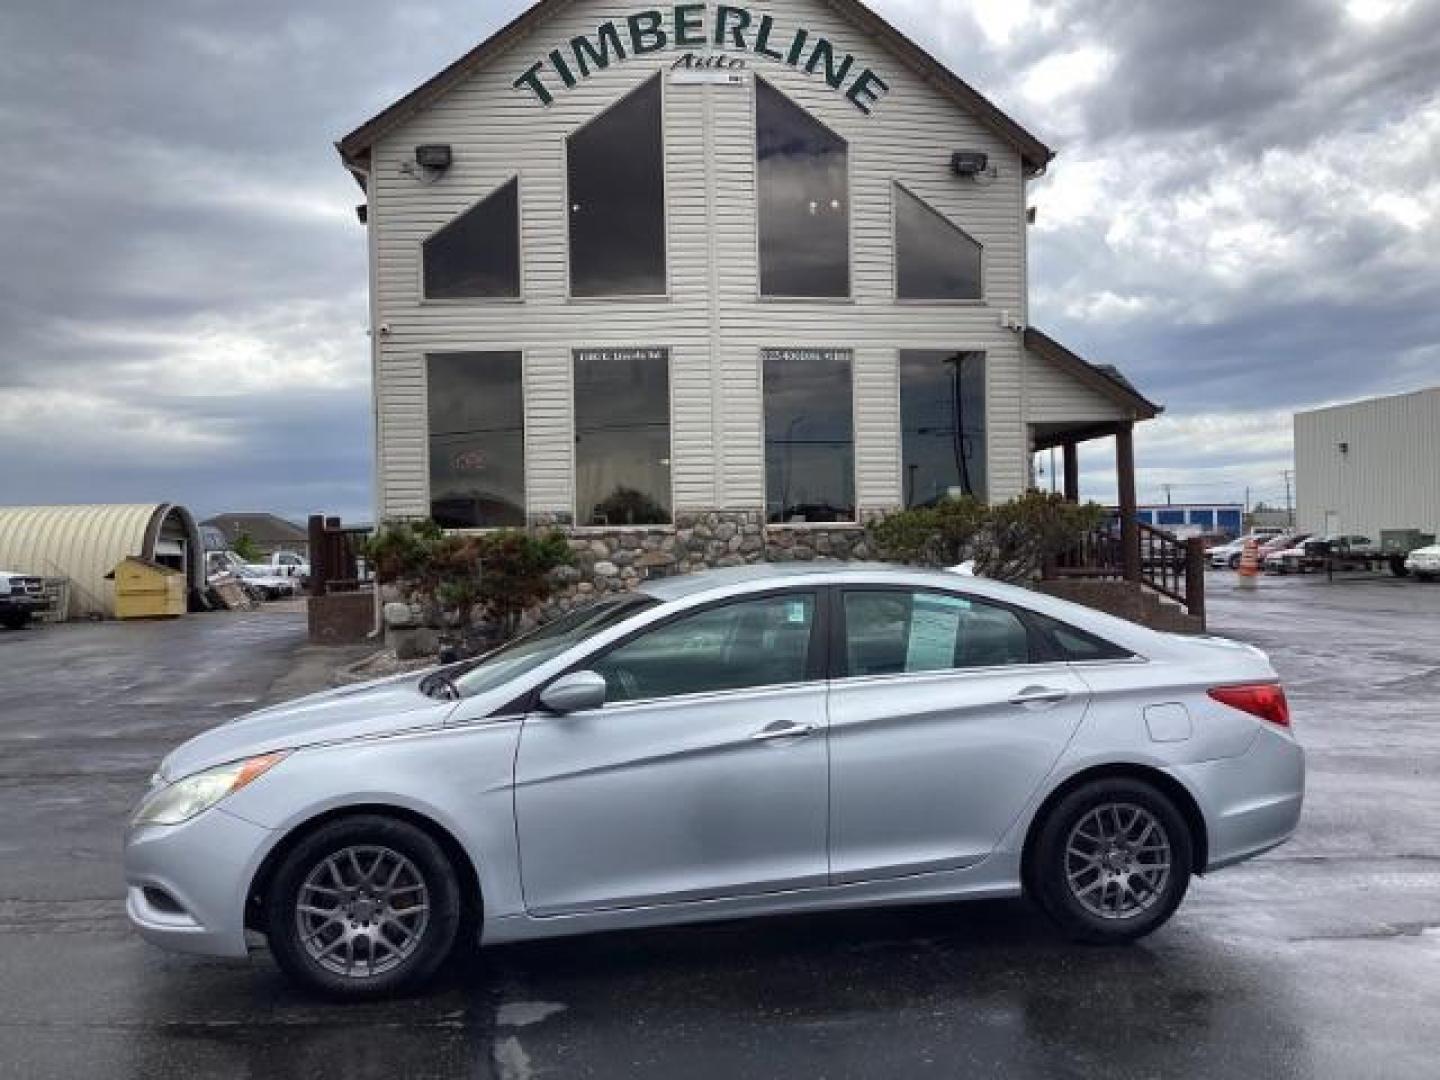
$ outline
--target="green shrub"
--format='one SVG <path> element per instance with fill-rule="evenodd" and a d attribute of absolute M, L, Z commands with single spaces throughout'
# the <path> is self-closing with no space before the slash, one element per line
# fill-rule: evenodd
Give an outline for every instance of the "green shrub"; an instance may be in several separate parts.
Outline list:
<path fill-rule="evenodd" d="M 974 559 L 977 574 L 998 580 L 1016 582 L 1034 579 L 1045 563 L 1071 549 L 1083 535 L 1099 527 L 1107 512 L 1097 504 L 1075 505 L 1058 496 L 1032 491 L 1009 503 L 989 506 L 969 497 L 941 502 L 936 506 L 899 512 L 869 526 L 872 547 L 886 560 L 925 566 L 949 566 Z"/>
<path fill-rule="evenodd" d="M 366 544 L 365 552 L 382 582 L 405 583 L 438 613 L 453 615 L 462 626 L 468 626 L 477 612 L 486 620 L 496 623 L 504 634 L 512 633 L 525 611 L 548 598 L 555 588 L 554 571 L 574 562 L 567 538 L 557 531 L 538 535 L 509 530 L 472 534 L 448 534 L 431 520 L 387 522 Z"/>

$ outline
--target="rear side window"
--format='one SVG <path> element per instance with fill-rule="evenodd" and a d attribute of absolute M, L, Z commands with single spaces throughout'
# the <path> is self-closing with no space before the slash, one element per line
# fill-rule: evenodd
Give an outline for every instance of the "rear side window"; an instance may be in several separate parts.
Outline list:
<path fill-rule="evenodd" d="M 845 673 L 852 677 L 888 675 L 1019 665 L 1033 663 L 1029 632 L 1020 618 L 1009 609 L 949 594 L 923 591 L 865 590 L 844 594 L 845 640 Z"/>
<path fill-rule="evenodd" d="M 1034 615 L 1033 617 L 1051 643 L 1058 657 L 1069 662 L 1077 662 L 1132 659 L 1134 654 L 1122 647 L 1049 617 Z"/>

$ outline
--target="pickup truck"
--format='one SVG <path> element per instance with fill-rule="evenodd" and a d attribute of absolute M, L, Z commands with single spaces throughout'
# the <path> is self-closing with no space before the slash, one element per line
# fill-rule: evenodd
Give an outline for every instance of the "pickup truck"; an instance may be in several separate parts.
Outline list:
<path fill-rule="evenodd" d="M 251 569 L 270 576 L 287 577 L 308 581 L 311 571 L 309 561 L 295 553 L 281 551 L 272 554 L 268 560 L 262 562 L 245 564 Z"/>
<path fill-rule="evenodd" d="M 23 628 L 29 621 L 32 615 L 44 606 L 44 583 L 42 578 L 11 571 L 0 570 L 0 625 L 13 630 Z"/>

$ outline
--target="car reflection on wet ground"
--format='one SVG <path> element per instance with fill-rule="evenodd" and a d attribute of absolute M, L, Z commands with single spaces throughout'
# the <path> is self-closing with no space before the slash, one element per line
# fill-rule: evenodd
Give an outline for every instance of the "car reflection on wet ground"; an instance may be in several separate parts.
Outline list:
<path fill-rule="evenodd" d="M 1440 1007 L 1440 588 L 1383 579 L 1266 581 L 1254 595 L 1233 590 L 1230 574 L 1211 574 L 1213 629 L 1269 649 L 1286 679 L 1311 766 L 1309 800 L 1299 837 L 1274 854 L 1197 882 L 1175 921 L 1148 941 L 1123 949 L 1080 948 L 1061 940 L 1025 902 L 872 911 L 591 937 L 501 948 L 460 956 L 427 994 L 398 1002 L 342 1007 L 305 997 L 284 981 L 264 954 L 240 964 L 168 955 L 142 944 L 124 924 L 118 866 L 120 829 L 148 774 L 168 747 L 266 696 L 301 691 L 328 661 L 301 646 L 304 617 L 274 611 L 141 626 L 85 625 L 0 635 L 0 819 L 5 871 L 0 905 L 0 1075 L 22 1077 L 855 1077 L 999 1075 L 1010 1077 L 1419 1077 L 1436 1075 L 1431 1021 Z"/>

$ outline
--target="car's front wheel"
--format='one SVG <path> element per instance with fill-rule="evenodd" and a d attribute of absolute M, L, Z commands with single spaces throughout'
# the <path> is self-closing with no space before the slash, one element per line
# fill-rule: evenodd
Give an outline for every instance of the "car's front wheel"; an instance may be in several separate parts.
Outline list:
<path fill-rule="evenodd" d="M 1191 874 L 1193 843 L 1187 823 L 1170 798 L 1151 784 L 1127 778 L 1088 783 L 1067 795 L 1047 815 L 1036 838 L 1030 880 L 1038 903 L 1069 937 L 1086 942 L 1115 943 L 1134 940 L 1155 931 L 1173 915 L 1186 894 Z"/>
<path fill-rule="evenodd" d="M 441 847 L 425 832 L 399 819 L 367 815 L 337 820 L 318 829 L 290 850 L 275 874 L 265 897 L 269 943 L 278 965 L 292 978 L 323 993 L 344 998 L 366 998 L 391 994 L 424 982 L 451 953 L 461 916 L 460 888 L 454 869 Z"/>

